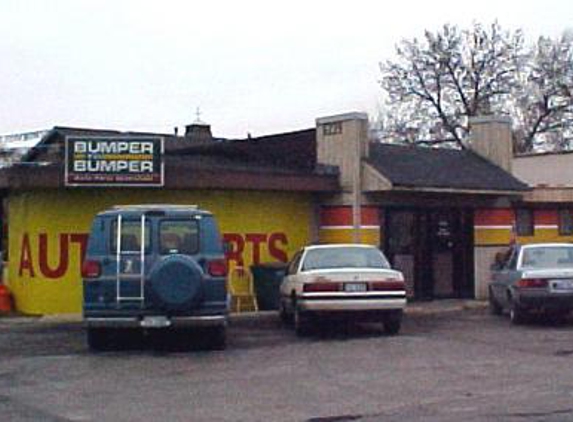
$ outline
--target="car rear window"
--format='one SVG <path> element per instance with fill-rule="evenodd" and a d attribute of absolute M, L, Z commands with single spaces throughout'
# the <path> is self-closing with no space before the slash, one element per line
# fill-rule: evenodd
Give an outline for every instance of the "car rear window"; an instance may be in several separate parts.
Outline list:
<path fill-rule="evenodd" d="M 549 247 L 537 247 L 525 248 L 523 251 L 521 266 L 523 268 L 548 268 L 573 267 L 573 247 L 561 246 L 555 246 Z"/>
<path fill-rule="evenodd" d="M 164 255 L 171 254 L 185 254 L 192 255 L 197 253 L 199 249 L 199 228 L 197 220 L 163 220 L 160 224 L 159 232 L 160 244 L 160 253 Z"/>
<path fill-rule="evenodd" d="M 345 268 L 369 268 L 386 269 L 391 267 L 382 253 L 378 249 L 369 248 L 337 247 L 335 248 L 320 248 L 308 250 L 304 259 L 302 270 Z"/>

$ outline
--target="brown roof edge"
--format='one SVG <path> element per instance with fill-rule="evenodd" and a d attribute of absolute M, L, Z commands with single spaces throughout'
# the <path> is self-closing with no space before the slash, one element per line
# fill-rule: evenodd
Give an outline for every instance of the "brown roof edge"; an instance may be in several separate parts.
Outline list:
<path fill-rule="evenodd" d="M 278 172 L 254 170 L 253 171 L 210 168 L 192 168 L 182 165 L 167 167 L 165 173 L 165 189 L 221 189 L 244 190 L 267 190 L 303 192 L 332 192 L 340 190 L 338 179 L 337 175 L 329 174 L 325 175 L 309 173 L 293 172 Z M 27 189 L 57 189 L 64 188 L 64 165 L 53 165 L 19 165 L 4 169 L 0 169 L 0 189 L 18 190 Z"/>

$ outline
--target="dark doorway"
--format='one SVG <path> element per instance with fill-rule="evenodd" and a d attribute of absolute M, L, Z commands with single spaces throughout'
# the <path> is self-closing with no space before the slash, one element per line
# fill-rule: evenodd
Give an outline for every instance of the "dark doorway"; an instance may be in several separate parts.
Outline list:
<path fill-rule="evenodd" d="M 394 267 L 404 273 L 409 297 L 420 299 L 473 297 L 473 215 L 471 210 L 445 209 L 390 209 L 385 212 L 385 242 L 384 249 Z"/>

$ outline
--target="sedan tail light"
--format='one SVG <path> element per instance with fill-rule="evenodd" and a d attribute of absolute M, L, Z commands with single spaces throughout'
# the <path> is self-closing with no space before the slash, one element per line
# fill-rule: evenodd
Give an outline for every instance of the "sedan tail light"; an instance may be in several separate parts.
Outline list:
<path fill-rule="evenodd" d="M 400 291 L 405 290 L 405 285 L 404 281 L 392 279 L 387 280 L 383 280 L 370 282 L 370 290 L 375 291 Z"/>
<path fill-rule="evenodd" d="M 549 285 L 547 279 L 540 279 L 532 278 L 530 279 L 521 279 L 517 281 L 516 286 L 520 288 L 545 288 Z"/>
<path fill-rule="evenodd" d="M 333 292 L 340 291 L 340 283 L 334 282 L 322 281 L 318 281 L 320 282 L 316 282 L 304 284 L 303 289 L 304 292 Z"/>
<path fill-rule="evenodd" d="M 81 271 L 82 277 L 87 279 L 100 277 L 101 273 L 101 262 L 94 260 L 86 260 L 82 265 Z"/>

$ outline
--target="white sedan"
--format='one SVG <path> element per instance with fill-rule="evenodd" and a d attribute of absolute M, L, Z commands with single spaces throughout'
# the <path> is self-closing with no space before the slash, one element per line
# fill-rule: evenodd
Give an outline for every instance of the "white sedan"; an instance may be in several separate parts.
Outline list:
<path fill-rule="evenodd" d="M 293 321 L 297 335 L 305 335 L 319 317 L 347 317 L 358 321 L 365 320 L 383 322 L 385 333 L 396 334 L 400 330 L 403 311 L 406 305 L 406 294 L 403 273 L 391 269 L 385 257 L 379 249 L 372 246 L 356 244 L 309 245 L 298 251 L 290 262 L 280 288 L 281 297 L 280 312 L 283 321 Z"/>

